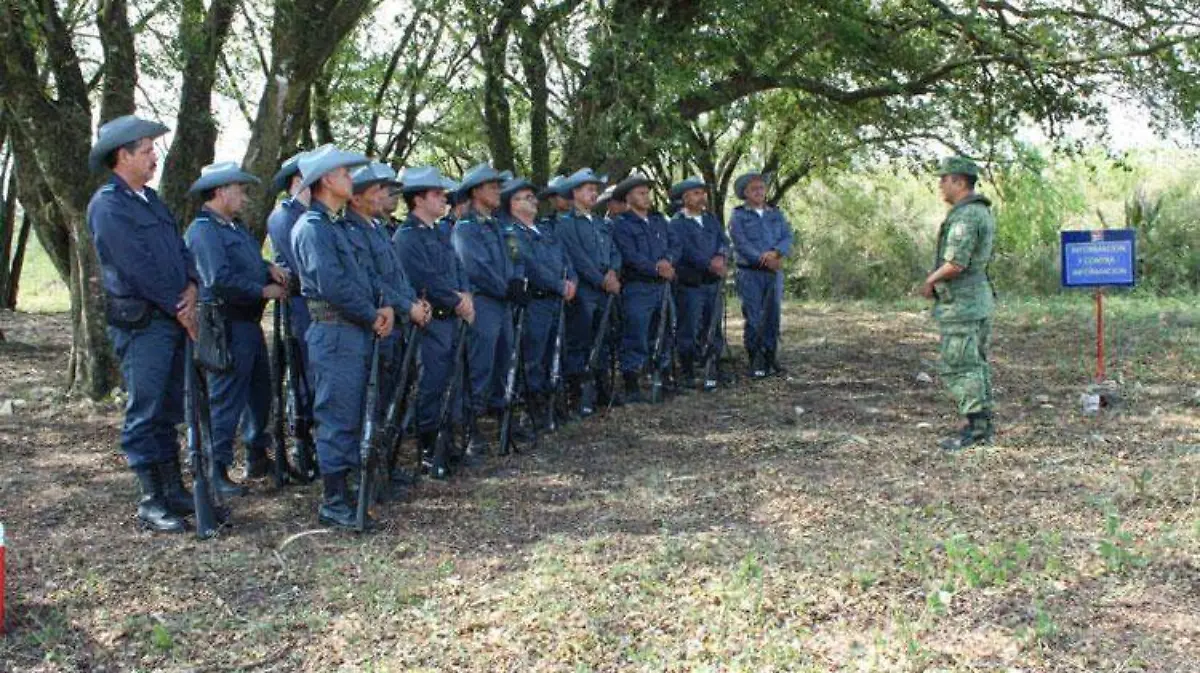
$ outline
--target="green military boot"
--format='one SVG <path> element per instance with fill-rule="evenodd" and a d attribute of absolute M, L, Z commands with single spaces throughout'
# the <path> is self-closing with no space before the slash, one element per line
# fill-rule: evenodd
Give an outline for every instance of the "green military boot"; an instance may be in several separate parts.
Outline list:
<path fill-rule="evenodd" d="M 994 433 L 991 411 L 968 414 L 967 419 L 968 421 L 958 436 L 944 439 L 940 444 L 943 450 L 955 452 L 963 450 L 973 446 L 985 445 L 990 444 Z"/>

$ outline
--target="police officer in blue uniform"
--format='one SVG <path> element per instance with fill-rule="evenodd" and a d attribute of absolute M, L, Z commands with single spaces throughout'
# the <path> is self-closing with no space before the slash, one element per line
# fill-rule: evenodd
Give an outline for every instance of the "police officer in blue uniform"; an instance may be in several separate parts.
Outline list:
<path fill-rule="evenodd" d="M 382 289 L 384 305 L 391 306 L 397 316 L 422 326 L 428 322 L 428 304 L 418 300 L 410 285 L 380 218 L 385 212 L 389 188 L 397 183 L 395 170 L 385 164 L 374 162 L 354 170 L 352 174 L 353 193 L 345 213 L 345 219 L 351 242 L 355 245 L 357 258 L 364 261 L 364 266 L 373 283 Z M 395 364 L 399 356 L 400 334 L 399 329 L 380 342 L 380 373 L 379 398 L 381 406 L 386 406 L 392 395 L 396 375 Z"/>
<path fill-rule="evenodd" d="M 614 236 L 622 258 L 623 302 L 625 310 L 620 367 L 623 375 L 626 402 L 642 402 L 639 381 L 640 373 L 649 366 L 658 321 L 666 318 L 661 312 L 663 287 L 676 279 L 675 265 L 679 254 L 672 250 L 667 221 L 663 215 L 653 210 L 650 191 L 651 180 L 641 175 L 632 175 L 617 185 L 613 196 L 628 204 L 628 209 L 617 218 Z M 670 364 L 669 334 L 664 333 L 664 346 L 659 354 L 658 367 L 662 370 Z"/>
<path fill-rule="evenodd" d="M 538 220 L 538 225 L 548 230 L 554 230 L 559 217 L 569 213 L 571 209 L 571 193 L 562 189 L 565 177 L 561 175 L 556 175 L 549 180 L 547 186 L 536 194 L 539 200 L 549 206 L 545 215 Z"/>
<path fill-rule="evenodd" d="M 565 179 L 560 189 L 571 194 L 574 209 L 558 217 L 556 232 L 567 251 L 572 265 L 579 277 L 579 285 L 575 300 L 568 309 L 565 369 L 569 380 L 571 397 L 578 404 L 589 352 L 607 294 L 620 296 L 621 284 L 618 275 L 621 264 L 620 254 L 613 240 L 611 227 L 606 221 L 591 214 L 600 188 L 606 179 L 597 175 L 589 168 L 583 168 Z M 602 405 L 612 392 L 606 366 L 595 374 Z M 608 344 L 602 343 L 600 362 L 608 362 Z M 581 415 L 587 415 L 587 410 L 580 406 Z"/>
<path fill-rule="evenodd" d="M 784 373 L 777 358 L 783 291 L 782 261 L 792 252 L 793 236 L 790 225 L 781 211 L 766 202 L 767 176 L 754 170 L 735 179 L 734 192 L 744 202 L 733 210 L 730 227 L 737 263 L 737 284 L 745 320 L 744 344 L 750 360 L 750 375 L 760 379 L 771 373 Z"/>
<path fill-rule="evenodd" d="M 467 198 L 456 190 L 453 190 L 446 193 L 446 207 L 445 214 L 439 217 L 437 223 L 437 227 L 440 233 L 449 240 L 457 222 L 462 216 L 468 204 Z"/>
<path fill-rule="evenodd" d="M 488 450 L 488 442 L 479 430 L 476 418 L 485 413 L 498 417 L 503 408 L 504 377 L 509 367 L 513 336 L 511 304 L 527 301 L 519 255 L 509 245 L 502 225 L 497 217 L 500 204 L 501 184 L 507 177 L 485 164 L 479 164 L 465 174 L 457 192 L 469 203 L 455 226 L 451 240 L 470 284 L 477 318 L 469 332 L 470 395 L 468 401 L 473 411 L 466 460 L 475 464 Z"/>
<path fill-rule="evenodd" d="M 246 450 L 245 478 L 262 478 L 268 473 L 267 447 L 272 442 L 268 430 L 272 405 L 270 367 L 264 336 L 260 324 L 265 301 L 285 297 L 288 278 L 283 269 L 262 259 L 260 244 L 237 219 L 247 200 L 246 185 L 260 183 L 257 178 L 242 171 L 235 162 L 222 162 L 205 167 L 188 192 L 200 196 L 204 206 L 183 235 L 201 279 L 200 301 L 217 305 L 225 322 L 233 364 L 230 372 L 209 372 L 207 377 L 210 400 L 214 470 L 213 486 L 223 496 L 245 495 L 245 488 L 228 480 L 228 469 L 234 459 L 234 439 L 244 412 L 243 439 Z"/>
<path fill-rule="evenodd" d="M 529 392 L 529 410 L 537 430 L 545 429 L 548 421 L 548 403 L 551 392 L 549 378 L 552 355 L 551 349 L 561 301 L 573 301 L 578 282 L 564 248 L 553 232 L 537 222 L 538 199 L 536 187 L 526 179 L 514 178 L 503 184 L 501 195 L 507 233 L 516 241 L 529 286 L 529 299 L 521 345 L 526 380 Z"/>
<path fill-rule="evenodd" d="M 299 172 L 299 160 L 305 154 L 301 151 L 284 161 L 279 170 L 273 177 L 270 186 L 273 196 L 285 191 L 288 195 L 279 202 L 269 215 L 267 221 L 267 231 L 276 264 L 290 273 L 290 303 L 291 333 L 300 336 L 300 353 L 306 364 L 306 347 L 302 338 L 309 324 L 307 305 L 299 292 L 298 277 L 293 273 L 296 266 L 295 256 L 291 247 L 291 231 L 299 217 L 307 210 L 310 202 L 309 188 L 303 185 L 303 179 Z M 309 371 L 306 365 L 304 371 Z"/>
<path fill-rule="evenodd" d="M 676 302 L 679 310 L 677 340 L 682 374 L 682 385 L 686 390 L 695 387 L 695 365 L 706 336 L 705 332 L 713 321 L 717 322 L 714 347 L 719 357 L 724 345 L 719 323 L 722 317 L 715 314 L 719 281 L 726 275 L 726 261 L 729 251 L 729 242 L 719 221 L 708 210 L 708 187 L 699 177 L 691 177 L 671 187 L 672 196 L 680 198 L 681 208 L 671 220 L 669 231 L 673 241 L 672 246 L 678 250 Z"/>
<path fill-rule="evenodd" d="M 113 177 L 93 194 L 87 210 L 87 221 L 97 253 L 107 304 L 108 335 L 119 360 L 128 396 L 120 443 L 142 492 L 136 515 L 141 525 L 156 532 L 178 533 L 187 530 L 184 517 L 192 513 L 192 495 L 182 486 L 177 425 L 184 421 L 183 391 L 185 339 L 196 335 L 197 276 L 192 259 L 176 229 L 176 221 L 153 189 L 146 186 L 158 167 L 153 140 L 169 131 L 164 125 L 129 115 L 104 123 L 88 156 L 91 171 L 111 170 Z"/>
<path fill-rule="evenodd" d="M 432 319 L 425 329 L 419 346 L 416 418 L 419 444 L 423 455 L 423 466 L 435 479 L 446 476 L 446 465 L 433 465 L 440 407 L 448 380 L 454 369 L 453 356 L 457 346 L 455 339 L 459 320 L 475 321 L 474 306 L 465 275 L 449 239 L 438 229 L 438 220 L 445 212 L 447 191 L 457 189 L 457 184 L 443 177 L 435 167 L 408 167 L 403 176 L 403 195 L 408 214 L 393 240 L 394 247 L 414 291 L 430 303 Z M 461 424 L 461 405 L 453 402 L 451 423 Z"/>
<path fill-rule="evenodd" d="M 316 450 L 323 483 L 323 500 L 317 515 L 322 523 L 346 529 L 355 528 L 356 518 L 347 487 L 347 473 L 359 467 L 359 446 L 363 409 L 373 337 L 386 338 L 392 333 L 395 316 L 393 308 L 377 303 L 384 289 L 375 283 L 366 268 L 370 260 L 360 258 L 358 250 L 351 240 L 348 223 L 336 216 L 354 193 L 349 169 L 369 162 L 365 157 L 326 145 L 305 154 L 299 164 L 304 186 L 310 187 L 313 201 L 292 230 L 292 241 L 302 293 L 307 300 L 312 321 L 306 333 L 315 391 Z"/>

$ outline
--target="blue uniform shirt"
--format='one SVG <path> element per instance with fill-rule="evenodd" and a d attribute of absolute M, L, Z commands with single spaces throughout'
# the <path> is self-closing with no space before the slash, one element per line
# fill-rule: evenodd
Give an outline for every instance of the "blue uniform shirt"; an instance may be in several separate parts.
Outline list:
<path fill-rule="evenodd" d="M 515 219 L 509 219 L 506 225 L 506 234 L 516 241 L 524 269 L 532 290 L 561 296 L 564 290 L 563 285 L 564 271 L 568 280 L 575 281 L 576 275 L 571 265 L 565 249 L 552 231 L 546 230 L 539 222 L 528 228 Z"/>
<path fill-rule="evenodd" d="M 776 250 L 786 257 L 790 252 L 794 237 L 791 228 L 781 211 L 771 206 L 765 207 L 761 215 L 753 209 L 745 205 L 740 205 L 734 209 L 730 225 L 730 233 L 740 266 L 756 268 L 762 255 L 771 250 Z"/>
<path fill-rule="evenodd" d="M 393 246 L 415 293 L 424 298 L 436 309 L 453 310 L 461 300 L 457 293 L 467 291 L 467 283 L 459 261 L 448 238 L 443 236 L 435 224 L 427 225 L 414 215 L 410 214 L 401 226 L 393 240 Z"/>
<path fill-rule="evenodd" d="M 146 187 L 139 196 L 118 176 L 114 175 L 110 181 L 95 192 L 87 208 L 87 221 L 97 252 L 104 290 L 110 297 L 135 298 L 150 302 L 169 316 L 176 316 L 176 306 L 189 281 L 198 283 L 199 277 L 194 267 L 191 256 L 177 230 L 175 220 L 153 189 Z"/>
<path fill-rule="evenodd" d="M 291 233 L 295 224 L 308 208 L 305 204 L 293 197 L 289 197 L 280 202 L 270 214 L 267 221 L 267 230 L 275 256 L 275 263 L 293 273 L 296 268 L 296 261 L 294 252 L 291 246 Z"/>
<path fill-rule="evenodd" d="M 672 241 L 671 245 L 679 251 L 679 262 L 677 266 L 681 281 L 688 285 L 707 280 L 717 280 L 709 271 L 709 266 L 713 257 L 719 255 L 728 257 L 729 243 L 722 227 L 715 217 L 705 211 L 698 220 L 689 216 L 681 209 L 670 221 L 669 233 Z"/>
<path fill-rule="evenodd" d="M 581 280 L 594 288 L 601 288 L 606 271 L 621 269 L 621 255 L 613 239 L 611 227 L 601 218 L 572 211 L 560 215 L 557 221 L 555 231 L 566 249 L 573 267 Z"/>
<path fill-rule="evenodd" d="M 521 267 L 519 256 L 506 239 L 503 226 L 495 216 L 484 217 L 473 210 L 468 210 L 456 223 L 451 238 L 454 249 L 462 264 L 472 292 L 498 300 L 505 300 L 509 280 L 523 276 L 524 271 Z"/>
<path fill-rule="evenodd" d="M 369 221 L 351 209 L 347 209 L 344 218 L 351 243 L 355 246 L 357 258 L 361 260 L 371 279 L 373 287 L 382 292 L 383 304 L 394 308 L 401 317 L 407 315 L 415 298 L 411 289 L 389 242 L 374 221 Z"/>
<path fill-rule="evenodd" d="M 322 202 L 314 200 L 308 210 L 300 217 L 292 231 L 292 246 L 296 259 L 302 294 L 307 300 L 320 300 L 332 304 L 345 319 L 367 326 L 375 322 L 377 291 L 366 268 L 367 260 L 357 258 L 358 251 L 350 239 L 348 227 L 343 220 L 336 220 Z"/>
<path fill-rule="evenodd" d="M 262 259 L 260 246 L 251 234 L 235 222 L 228 221 L 208 209 L 202 209 L 185 233 L 184 238 L 193 258 L 202 282 L 199 292 L 200 300 L 207 302 L 221 301 L 228 304 L 242 306 L 256 306 L 263 302 L 262 290 L 270 282 L 269 263 Z"/>
<path fill-rule="evenodd" d="M 679 253 L 671 247 L 672 240 L 668 233 L 668 223 L 664 216 L 656 211 L 650 212 L 645 220 L 630 209 L 619 216 L 615 223 L 614 237 L 621 254 L 623 277 L 629 280 L 654 281 L 659 278 L 656 266 L 660 260 L 665 260 L 674 265 L 678 262 Z"/>

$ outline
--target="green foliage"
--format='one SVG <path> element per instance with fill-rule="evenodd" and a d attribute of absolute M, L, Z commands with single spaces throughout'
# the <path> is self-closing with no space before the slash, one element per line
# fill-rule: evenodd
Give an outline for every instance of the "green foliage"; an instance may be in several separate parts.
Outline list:
<path fill-rule="evenodd" d="M 1149 559 L 1138 551 L 1138 545 L 1132 533 L 1123 529 L 1121 517 L 1114 511 L 1105 512 L 1104 534 L 1097 546 L 1097 552 L 1103 559 L 1108 570 L 1114 573 L 1120 573 L 1131 569 L 1144 567 L 1149 563 Z"/>

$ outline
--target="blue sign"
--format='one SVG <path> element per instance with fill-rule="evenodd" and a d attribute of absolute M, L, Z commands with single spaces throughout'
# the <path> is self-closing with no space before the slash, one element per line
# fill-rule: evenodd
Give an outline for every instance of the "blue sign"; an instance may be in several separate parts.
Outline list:
<path fill-rule="evenodd" d="M 1075 231 L 1061 231 L 1061 255 L 1062 285 L 1067 288 L 1112 286 L 1133 287 L 1135 283 L 1135 255 L 1136 233 L 1131 229 L 1115 229 L 1109 230 Z"/>

